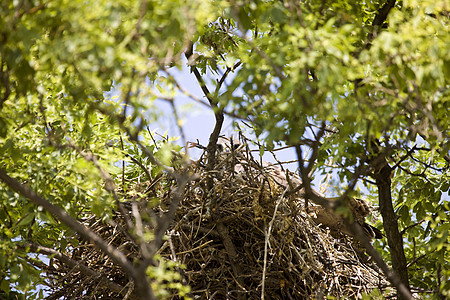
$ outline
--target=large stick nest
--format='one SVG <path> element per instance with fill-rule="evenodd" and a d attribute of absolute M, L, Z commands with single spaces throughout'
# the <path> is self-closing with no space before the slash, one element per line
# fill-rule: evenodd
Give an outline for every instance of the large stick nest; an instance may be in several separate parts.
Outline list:
<path fill-rule="evenodd" d="M 199 179 L 188 184 L 174 219 L 166 233 L 168 238 L 158 253 L 165 259 L 180 262 L 184 267 L 178 269 L 182 283 L 191 287 L 190 296 L 195 299 L 252 299 L 261 298 L 262 289 L 266 299 L 304 299 L 326 295 L 358 298 L 376 288 L 384 289 L 387 285 L 383 275 L 349 236 L 332 234 L 314 222 L 305 209 L 305 202 L 299 193 L 288 193 L 286 187 L 278 184 L 272 177 L 273 169 L 260 164 L 247 152 L 242 156 L 233 151 L 219 155 L 214 171 L 207 171 L 204 158 L 192 164 L 192 171 L 199 175 Z M 79 300 L 87 295 L 94 295 L 99 299 L 122 299 L 127 291 L 132 291 L 133 285 L 120 268 L 88 242 L 80 242 L 69 255 L 74 260 L 80 262 L 96 272 L 97 276 L 89 276 L 75 268 L 55 261 L 48 273 L 53 277 L 54 295 Z M 135 191 L 148 191 L 145 197 L 135 201 L 143 211 L 152 206 L 150 214 L 161 215 L 169 208 L 177 183 L 164 175 L 157 181 L 136 183 Z M 132 261 L 140 257 L 139 248 L 119 227 L 126 227 L 122 215 L 118 213 L 114 220 L 117 226 L 108 225 L 93 216 L 82 220 L 109 243 L 124 251 Z M 100 278 L 106 278 L 125 289 L 120 293 Z M 207 189 L 208 178 L 212 178 L 214 185 L 212 190 Z M 314 204 L 309 204 L 310 210 L 315 208 Z M 177 298 L 174 292 L 169 298 Z M 158 205 L 154 205 L 156 198 Z"/>

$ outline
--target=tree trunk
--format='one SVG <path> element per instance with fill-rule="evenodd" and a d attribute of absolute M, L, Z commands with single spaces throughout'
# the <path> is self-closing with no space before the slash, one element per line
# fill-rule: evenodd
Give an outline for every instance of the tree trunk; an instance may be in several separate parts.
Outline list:
<path fill-rule="evenodd" d="M 375 178 L 379 196 L 379 204 L 385 230 L 390 251 L 393 269 L 397 274 L 402 282 L 408 290 L 410 290 L 408 276 L 407 264 L 403 247 L 403 239 L 398 227 L 397 217 L 393 209 L 391 189 L 391 178 L 392 168 L 386 163 L 380 170 L 380 171 L 372 176 Z M 403 299 L 403 297 L 398 293 L 398 299 Z"/>

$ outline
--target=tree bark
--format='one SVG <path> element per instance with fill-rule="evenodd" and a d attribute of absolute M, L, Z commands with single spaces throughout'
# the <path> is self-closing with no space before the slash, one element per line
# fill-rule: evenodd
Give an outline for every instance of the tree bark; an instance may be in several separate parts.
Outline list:
<path fill-rule="evenodd" d="M 392 202 L 391 185 L 391 174 L 393 170 L 386 162 L 382 168 L 375 174 L 373 176 L 376 182 L 378 188 L 379 204 L 388 243 L 390 250 L 392 265 L 393 269 L 397 274 L 402 282 L 408 290 L 410 290 L 406 258 L 404 253 L 403 244 L 403 239 L 398 227 L 397 217 L 394 211 Z M 398 293 L 398 299 L 405 299 L 402 294 Z"/>

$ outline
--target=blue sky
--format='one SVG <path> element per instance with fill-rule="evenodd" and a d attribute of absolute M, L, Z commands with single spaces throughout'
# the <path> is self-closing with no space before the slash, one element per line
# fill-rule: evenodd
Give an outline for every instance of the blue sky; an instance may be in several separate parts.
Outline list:
<path fill-rule="evenodd" d="M 175 102 L 179 114 L 182 115 L 183 123 L 183 130 L 187 141 L 194 142 L 198 141 L 204 146 L 208 145 L 209 137 L 215 125 L 215 120 L 213 112 L 210 108 L 200 104 L 179 92 L 175 98 Z M 150 125 L 150 130 L 157 130 L 161 135 L 166 131 L 170 137 L 181 136 L 173 116 L 171 105 L 167 101 L 161 100 L 156 100 L 156 105 L 167 116 Z M 191 73 L 188 67 L 183 67 L 181 71 L 174 68 L 170 69 L 169 71 L 181 86 L 191 94 L 207 102 L 205 97 L 193 73 Z M 225 115 L 225 121 L 223 125 L 221 134 L 230 137 L 238 138 L 238 134 L 236 130 L 233 126 L 234 121 L 241 122 Z M 296 154 L 293 148 L 276 151 L 277 159 L 283 162 L 296 160 Z M 189 154 L 193 159 L 197 159 L 202 151 L 194 148 L 189 150 Z M 285 164 L 284 167 L 295 172 L 298 166 L 296 162 Z M 271 154 L 267 152 L 263 155 L 263 160 L 270 162 L 276 162 Z M 317 176 L 313 183 L 317 189 L 323 177 Z M 247 138 L 256 138 L 249 129 L 245 134 Z M 211 74 L 206 74 L 206 78 L 210 80 L 216 80 Z M 222 90 L 226 89 L 227 82 L 230 83 L 231 73 Z M 256 157 L 260 154 L 256 150 L 253 155 Z M 209 85 L 209 90 L 214 90 L 213 86 Z M 247 126 L 241 126 L 243 129 Z M 186 110 L 186 106 L 190 107 Z"/>

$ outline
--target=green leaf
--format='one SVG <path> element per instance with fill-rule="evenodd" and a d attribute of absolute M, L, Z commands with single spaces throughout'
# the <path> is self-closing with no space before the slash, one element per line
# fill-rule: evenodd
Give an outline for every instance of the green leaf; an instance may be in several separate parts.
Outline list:
<path fill-rule="evenodd" d="M 241 7 L 240 6 L 238 13 L 238 17 L 244 29 L 247 30 L 251 29 L 252 25 L 252 23 L 248 13 L 245 8 Z"/>
<path fill-rule="evenodd" d="M 20 220 L 21 221 L 17 224 L 18 228 L 19 226 L 23 226 L 27 225 L 34 219 L 35 215 L 34 213 L 28 213 L 25 217 Z"/>

